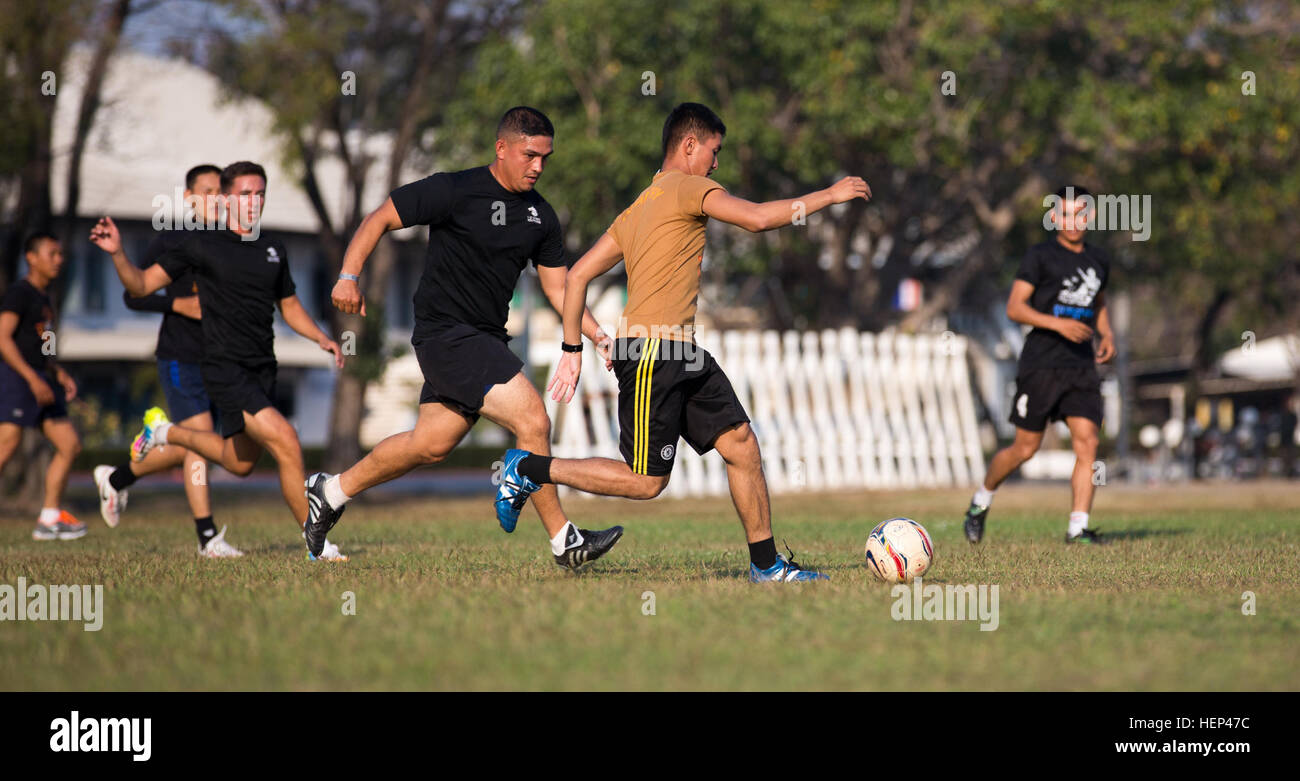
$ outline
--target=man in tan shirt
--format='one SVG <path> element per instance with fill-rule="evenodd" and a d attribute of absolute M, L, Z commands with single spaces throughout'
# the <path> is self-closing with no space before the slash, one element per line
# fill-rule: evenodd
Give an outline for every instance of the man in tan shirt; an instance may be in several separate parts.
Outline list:
<path fill-rule="evenodd" d="M 628 278 L 628 300 L 615 343 L 613 367 L 618 379 L 621 461 L 606 458 L 554 459 L 520 450 L 508 450 L 496 505 L 498 513 L 520 510 L 530 493 L 551 482 L 593 493 L 639 499 L 658 497 L 668 483 L 679 435 L 700 454 L 716 448 L 726 464 L 731 494 L 749 543 L 752 582 L 828 579 L 825 575 L 805 569 L 777 554 L 771 529 L 769 498 L 757 440 L 730 382 L 711 355 L 694 344 L 694 324 L 707 220 L 710 216 L 756 233 L 790 224 L 795 213 L 809 214 L 854 198 L 870 199 L 870 189 L 860 177 L 846 177 L 831 187 L 796 199 L 754 203 L 730 195 L 708 176 L 716 169 L 726 127 L 715 113 L 701 104 L 683 103 L 671 111 L 663 130 L 663 165 L 650 184 L 567 274 L 564 308 L 564 352 L 548 389 L 559 402 L 572 400 L 581 369 L 581 321 L 589 282 L 624 259 Z"/>

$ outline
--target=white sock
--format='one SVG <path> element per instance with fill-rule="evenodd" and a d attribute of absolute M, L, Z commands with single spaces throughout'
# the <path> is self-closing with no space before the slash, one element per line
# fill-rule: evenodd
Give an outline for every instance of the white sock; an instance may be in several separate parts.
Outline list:
<path fill-rule="evenodd" d="M 169 422 L 165 422 L 160 424 L 153 429 L 153 442 L 160 445 L 167 445 L 168 441 L 167 435 L 169 430 L 173 424 Z"/>
<path fill-rule="evenodd" d="M 584 538 L 576 527 L 570 522 L 566 522 L 565 526 L 551 539 L 551 548 L 554 555 L 562 555 L 566 549 L 582 544 Z"/>
<path fill-rule="evenodd" d="M 996 489 L 992 490 L 986 489 L 983 484 L 980 484 L 971 502 L 976 505 L 987 509 L 991 505 Z"/>
<path fill-rule="evenodd" d="M 1088 527 L 1089 513 L 1079 511 L 1075 511 L 1070 514 L 1068 530 L 1068 534 L 1072 537 L 1080 535 L 1084 529 Z"/>
<path fill-rule="evenodd" d="M 352 498 L 343 491 L 339 474 L 327 478 L 323 486 L 323 490 L 327 502 L 335 509 L 342 507 Z"/>
<path fill-rule="evenodd" d="M 38 518 L 39 522 L 46 525 L 51 525 L 57 522 L 60 517 L 60 510 L 57 508 L 48 508 L 42 508 Z"/>

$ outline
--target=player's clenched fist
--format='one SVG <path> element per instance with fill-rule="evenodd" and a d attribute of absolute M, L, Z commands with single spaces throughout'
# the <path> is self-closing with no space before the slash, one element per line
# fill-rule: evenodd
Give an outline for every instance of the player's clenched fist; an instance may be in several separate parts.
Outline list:
<path fill-rule="evenodd" d="M 336 282 L 331 295 L 331 299 L 334 306 L 341 311 L 348 314 L 360 314 L 363 318 L 366 314 L 364 299 L 355 280 L 340 279 Z"/>
<path fill-rule="evenodd" d="M 869 201 L 872 195 L 870 188 L 866 181 L 860 177 L 850 176 L 842 179 L 834 184 L 830 189 L 833 203 L 844 203 L 857 197 Z"/>

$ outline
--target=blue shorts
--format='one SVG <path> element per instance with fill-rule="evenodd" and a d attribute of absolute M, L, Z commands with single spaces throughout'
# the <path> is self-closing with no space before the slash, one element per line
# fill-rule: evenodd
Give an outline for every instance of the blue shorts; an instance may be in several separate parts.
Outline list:
<path fill-rule="evenodd" d="M 202 378 L 199 364 L 161 359 L 157 361 L 160 381 L 162 385 L 171 420 L 179 422 L 199 414 L 212 412 L 212 405 Z"/>
<path fill-rule="evenodd" d="M 48 377 L 44 377 L 53 392 L 55 401 L 51 404 L 41 408 L 26 381 L 6 363 L 0 360 L 0 423 L 12 423 L 24 427 L 39 428 L 45 420 L 61 419 L 68 417 L 64 389 L 59 383 Z"/>

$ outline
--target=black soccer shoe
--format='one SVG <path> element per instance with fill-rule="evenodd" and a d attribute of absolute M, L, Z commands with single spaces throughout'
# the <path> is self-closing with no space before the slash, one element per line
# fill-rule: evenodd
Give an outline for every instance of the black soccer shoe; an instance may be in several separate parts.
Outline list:
<path fill-rule="evenodd" d="M 1101 545 L 1110 544 L 1110 539 L 1105 537 L 1098 532 L 1091 529 L 1086 528 L 1078 535 L 1071 536 L 1067 533 L 1064 541 L 1068 544 L 1078 544 Z"/>
<path fill-rule="evenodd" d="M 346 507 L 335 509 L 326 501 L 323 485 L 328 477 L 323 473 L 315 473 L 305 481 L 306 495 L 309 507 L 309 515 L 303 530 L 310 559 L 315 560 L 320 556 L 325 545 L 327 534 L 339 520 Z"/>
<path fill-rule="evenodd" d="M 578 530 L 582 537 L 582 542 L 578 544 L 571 528 L 565 550 L 562 554 L 553 556 L 558 565 L 575 572 L 586 564 L 598 559 L 614 547 L 625 531 L 622 526 L 615 526 L 608 529 L 595 531 L 583 529 Z"/>
<path fill-rule="evenodd" d="M 965 514 L 964 529 L 966 537 L 971 544 L 976 544 L 980 542 L 983 536 L 986 517 L 989 509 L 988 507 L 981 507 L 972 503 Z"/>

